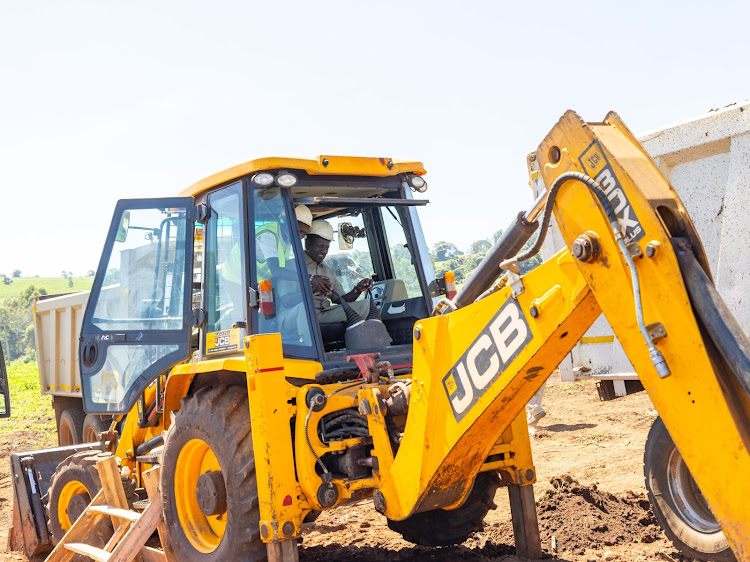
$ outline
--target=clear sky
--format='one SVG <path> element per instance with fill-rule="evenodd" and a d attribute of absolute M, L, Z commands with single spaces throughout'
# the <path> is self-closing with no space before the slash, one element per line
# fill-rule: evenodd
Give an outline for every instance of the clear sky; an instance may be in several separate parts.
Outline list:
<path fill-rule="evenodd" d="M 464 249 L 474 240 L 490 236 L 531 203 L 525 160 L 567 108 L 574 109 L 589 121 L 600 120 L 614 108 L 636 134 L 694 117 L 709 110 L 750 98 L 748 27 L 749 2 L 404 2 L 308 1 L 302 2 L 0 1 L 0 274 L 19 269 L 26 275 L 58 275 L 65 269 L 79 276 L 96 267 L 116 199 L 169 196 L 200 179 L 232 165 L 260 156 L 337 154 L 381 156 L 424 162 L 432 204 L 420 212 L 429 245 L 448 239 Z"/>

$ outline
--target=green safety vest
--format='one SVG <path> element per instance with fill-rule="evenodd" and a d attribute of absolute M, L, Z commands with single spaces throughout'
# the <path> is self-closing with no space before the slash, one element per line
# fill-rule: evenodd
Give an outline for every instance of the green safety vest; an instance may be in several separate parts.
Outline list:
<path fill-rule="evenodd" d="M 258 239 L 265 234 L 269 233 L 275 238 L 277 251 L 275 257 L 278 257 L 280 267 L 285 267 L 291 247 L 291 243 L 284 240 L 279 230 L 279 223 L 267 223 L 255 229 L 255 233 L 256 245 Z M 271 279 L 272 275 L 271 269 L 266 260 L 258 251 L 256 246 L 256 268 L 258 281 Z"/>
<path fill-rule="evenodd" d="M 279 232 L 279 223 L 271 222 L 263 225 L 255 229 L 255 237 L 256 241 L 262 236 L 267 233 L 272 235 L 276 242 L 277 253 L 275 257 L 278 257 L 280 267 L 284 267 L 289 258 L 288 254 L 291 248 L 291 244 L 285 241 Z M 222 277 L 229 282 L 240 284 L 241 280 L 241 266 L 242 262 L 239 242 L 232 247 L 228 260 L 223 265 L 221 271 Z M 258 250 L 256 245 L 256 261 L 257 279 L 258 281 L 271 279 L 272 275 L 271 269 L 266 260 Z"/>

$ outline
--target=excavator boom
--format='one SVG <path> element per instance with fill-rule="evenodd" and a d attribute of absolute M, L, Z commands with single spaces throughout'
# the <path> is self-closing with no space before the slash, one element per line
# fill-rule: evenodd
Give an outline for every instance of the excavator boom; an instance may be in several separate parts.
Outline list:
<path fill-rule="evenodd" d="M 750 558 L 750 519 L 746 500 L 750 495 L 749 399 L 741 377 L 733 375 L 713 340 L 732 339 L 739 352 L 749 349 L 743 334 L 728 330 L 719 333 L 697 317 L 686 286 L 675 247 L 711 281 L 700 240 L 680 199 L 614 112 L 602 123 L 588 124 L 568 111 L 540 146 L 537 155 L 546 186 L 550 186 L 547 209 L 553 209 L 564 239 L 572 252 L 564 250 L 522 278 L 512 273 L 514 260 L 504 260 L 511 282 L 502 290 L 450 313 L 419 321 L 414 330 L 414 365 L 409 416 L 401 445 L 394 455 L 382 424 L 370 423 L 379 464 L 386 515 L 399 520 L 419 511 L 458 507 L 470 491 L 474 476 L 485 466 L 493 444 L 602 311 L 608 319 L 738 558 Z M 377 389 L 363 389 L 359 396 L 377 406 Z M 475 287 L 470 280 L 467 290 L 479 295 L 488 286 Z M 533 466 L 525 473 L 533 480 Z"/>

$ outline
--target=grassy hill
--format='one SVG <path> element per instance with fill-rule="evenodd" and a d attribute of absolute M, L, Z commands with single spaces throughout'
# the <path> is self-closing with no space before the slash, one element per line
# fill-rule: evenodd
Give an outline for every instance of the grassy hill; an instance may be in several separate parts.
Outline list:
<path fill-rule="evenodd" d="M 23 451 L 53 446 L 57 445 L 54 416 L 54 412 L 51 406 L 51 395 L 41 395 L 36 363 L 25 363 L 21 361 L 12 361 L 7 366 L 11 405 L 11 417 L 0 421 L 0 459 L 13 451 Z"/>
<path fill-rule="evenodd" d="M 28 286 L 33 285 L 38 288 L 44 288 L 48 294 L 53 294 L 73 292 L 89 290 L 93 282 L 93 276 L 87 276 L 85 277 L 72 277 L 73 287 L 69 287 L 68 280 L 62 277 L 27 277 L 11 278 L 13 283 L 6 285 L 0 282 L 0 300 L 9 297 L 14 297 L 20 295 Z"/>

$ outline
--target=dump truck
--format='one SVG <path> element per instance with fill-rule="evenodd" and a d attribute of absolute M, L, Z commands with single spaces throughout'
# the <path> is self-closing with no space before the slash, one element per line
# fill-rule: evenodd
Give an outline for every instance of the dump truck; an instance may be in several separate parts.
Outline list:
<path fill-rule="evenodd" d="M 104 561 L 122 535 L 120 522 L 159 513 L 164 558 L 186 560 L 295 560 L 302 524 L 326 510 L 366 498 L 407 541 L 432 546 L 459 544 L 480 527 L 499 486 L 508 487 L 517 552 L 533 559 L 542 555 L 532 487 L 537 477 L 523 408 L 601 313 L 608 319 L 660 415 L 652 428 L 644 470 L 652 507 L 665 532 L 686 555 L 703 560 L 750 560 L 750 526 L 746 498 L 750 496 L 750 344 L 716 291 L 704 249 L 684 204 L 616 113 L 590 124 L 569 110 L 534 152 L 546 189 L 528 210 L 520 212 L 457 294 L 450 274 L 436 280 L 416 214 L 427 186 L 421 162 L 333 156 L 257 159 L 208 177 L 172 198 L 123 200 L 117 204 L 82 323 L 79 355 L 85 412 L 115 417 L 112 426 L 101 435 L 101 451 L 28 452 L 11 455 L 17 517 L 28 552 L 54 547 L 49 560 L 63 560 L 79 551 Z M 518 264 L 538 253 L 554 213 L 566 247 L 522 277 Z M 90 522 L 112 517 L 112 538 L 88 532 Z M 119 462 L 119 505 L 102 505 L 102 491 L 110 494 Z M 155 465 L 161 472 L 158 495 L 141 493 Z M 530 250 L 518 253 L 537 230 L 540 234 Z M 48 520 L 38 517 L 43 496 Z"/>
<path fill-rule="evenodd" d="M 52 396 L 52 405 L 54 409 L 59 446 L 65 446 L 98 441 L 98 435 L 110 427 L 112 416 L 87 415 L 84 410 L 78 360 L 79 336 L 86 305 L 88 301 L 89 291 L 74 293 L 38 296 L 33 299 L 32 312 L 41 393 Z"/>

